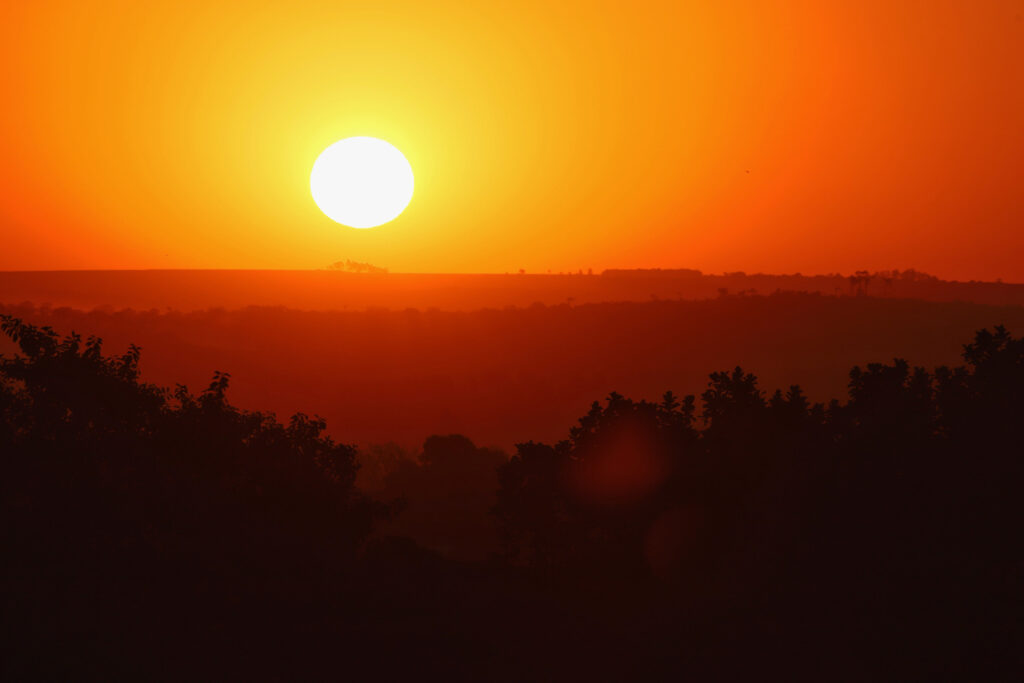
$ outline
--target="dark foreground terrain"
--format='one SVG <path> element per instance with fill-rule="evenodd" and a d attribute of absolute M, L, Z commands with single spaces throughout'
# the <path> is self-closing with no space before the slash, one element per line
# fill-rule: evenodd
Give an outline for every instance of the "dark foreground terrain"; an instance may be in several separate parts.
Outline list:
<path fill-rule="evenodd" d="M 713 373 L 698 397 L 667 394 L 650 403 L 611 393 L 556 441 L 534 442 L 525 432 L 510 459 L 456 435 L 429 439 L 414 462 L 377 449 L 376 460 L 326 436 L 323 421 L 298 414 L 282 424 L 269 414 L 240 410 L 228 402 L 229 377 L 217 373 L 201 392 L 160 388 L 141 379 L 138 348 L 107 356 L 98 340 L 60 334 L 5 316 L 1 328 L 18 350 L 0 360 L 0 502 L 3 512 L 4 677 L 9 680 L 290 680 L 313 678 L 504 680 L 995 680 L 1016 678 L 1021 650 L 1024 552 L 1020 531 L 1024 477 L 1024 342 L 1001 328 L 982 330 L 963 348 L 959 365 L 925 370 L 899 360 L 853 368 L 844 400 L 815 404 L 797 387 L 765 392 L 755 377 L 739 368 Z M 414 505 L 432 522 L 416 531 L 433 549 L 393 532 L 403 513 Z M 379 463 L 375 498 L 356 486 L 358 461 Z M 487 495 L 466 490 L 466 481 L 485 481 L 493 466 L 495 488 Z M 494 526 L 493 549 L 469 558 L 489 536 L 481 517 Z M 405 492 L 393 501 L 379 491 Z"/>

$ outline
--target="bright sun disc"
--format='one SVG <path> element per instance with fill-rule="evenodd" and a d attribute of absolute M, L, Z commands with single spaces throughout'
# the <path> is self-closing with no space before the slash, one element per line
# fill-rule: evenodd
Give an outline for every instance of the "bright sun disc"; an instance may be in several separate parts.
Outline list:
<path fill-rule="evenodd" d="M 310 178 L 312 196 L 318 207 L 331 219 L 344 225 L 356 228 L 369 228 L 381 225 L 395 219 L 408 205 L 413 195 L 414 181 L 410 164 L 398 149 L 386 141 L 370 137 L 351 137 L 332 144 L 323 151 L 314 163 Z"/>

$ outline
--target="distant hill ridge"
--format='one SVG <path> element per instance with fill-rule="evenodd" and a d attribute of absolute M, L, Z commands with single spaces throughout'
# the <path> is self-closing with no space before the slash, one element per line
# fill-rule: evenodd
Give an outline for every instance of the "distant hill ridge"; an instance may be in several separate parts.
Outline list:
<path fill-rule="evenodd" d="M 334 270 L 183 270 L 0 272 L 0 303 L 15 304 L 24 302 L 88 309 L 100 307 L 148 309 L 202 310 L 210 308 L 236 309 L 251 306 L 282 306 L 304 310 L 363 310 L 367 308 L 465 310 L 529 306 L 674 299 L 694 300 L 736 295 L 768 294 L 778 291 L 808 292 L 832 296 L 863 296 L 1024 306 L 1024 284 L 946 281 L 913 269 L 821 275 L 743 273 L 706 274 L 694 269 L 646 269 L 548 274 L 405 274 L 366 269 L 359 273 Z"/>

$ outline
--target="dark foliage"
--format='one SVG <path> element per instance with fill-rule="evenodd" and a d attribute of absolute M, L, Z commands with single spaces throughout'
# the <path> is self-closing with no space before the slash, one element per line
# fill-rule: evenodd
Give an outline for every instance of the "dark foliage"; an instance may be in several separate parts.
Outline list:
<path fill-rule="evenodd" d="M 323 437 L 324 421 L 295 414 L 286 426 L 267 414 L 236 410 L 225 399 L 229 376 L 219 372 L 198 396 L 181 386 L 172 392 L 139 381 L 137 347 L 116 358 L 102 356 L 100 339 L 58 335 L 4 316 L 1 329 L 18 344 L 22 354 L 0 358 L 0 434 L 3 451 L 2 499 L 5 519 L 5 594 L 11 613 L 26 619 L 17 626 L 43 669 L 58 649 L 68 675 L 108 649 L 116 633 L 132 642 L 132 621 L 178 620 L 183 631 L 193 616 L 179 610 L 183 606 L 208 608 L 204 621 L 255 595 L 314 602 L 348 571 L 380 508 L 355 492 L 355 449 Z"/>
<path fill-rule="evenodd" d="M 0 359 L 0 504 L 4 514 L 2 596 L 8 633 L 3 667 L 8 679 L 285 679 L 419 674 L 453 679 L 632 680 L 677 678 L 850 680 L 993 679 L 1008 677 L 1020 648 L 1024 549 L 1018 527 L 1024 516 L 1024 343 L 1001 328 L 980 332 L 964 351 L 965 366 L 928 372 L 902 361 L 852 370 L 846 403 L 811 404 L 798 386 L 767 396 L 743 369 L 713 374 L 701 399 L 666 394 L 660 402 L 634 401 L 614 393 L 592 408 L 562 443 L 521 443 L 510 461 L 459 436 L 430 437 L 416 462 L 396 458 L 377 491 L 402 491 L 411 519 L 389 528 L 460 559 L 489 544 L 485 508 L 492 505 L 504 556 L 480 562 L 453 561 L 407 540 L 370 533 L 388 511 L 355 490 L 356 450 L 325 437 L 323 420 L 297 415 L 284 425 L 270 415 L 239 410 L 225 400 L 229 376 L 219 373 L 202 393 L 164 390 L 140 380 L 136 347 L 117 357 L 103 356 L 100 340 L 66 336 L 4 316 L 1 327 L 21 353 Z"/>
<path fill-rule="evenodd" d="M 845 677 L 933 678 L 993 676 L 1024 643 L 1019 619 L 1024 600 L 1024 546 L 1019 529 L 1024 516 L 1024 342 L 998 326 L 993 333 L 983 329 L 963 351 L 967 366 L 930 372 L 901 360 L 851 370 L 848 402 L 810 405 L 798 386 L 766 398 L 753 375 L 741 371 L 713 373 L 703 398 L 702 429 L 697 429 L 693 396 L 680 401 L 668 393 L 662 403 L 634 402 L 613 393 L 583 418 L 567 440 L 551 446 L 525 442 L 501 473 L 498 512 L 508 557 L 533 568 L 540 575 L 577 585 L 583 580 L 606 592 L 656 587 L 672 614 L 684 611 L 699 622 L 736 609 L 739 629 L 769 622 L 776 633 L 762 633 L 761 644 L 774 642 L 780 633 L 803 642 L 808 651 L 793 664 L 819 658 L 822 672 L 831 664 Z"/>
<path fill-rule="evenodd" d="M 463 435 L 435 436 L 426 439 L 419 457 L 392 457 L 392 448 L 376 448 L 377 453 L 366 454 L 361 461 L 373 464 L 383 464 L 389 470 L 375 482 L 366 480 L 366 490 L 376 498 L 392 504 L 393 516 L 380 526 L 385 534 L 413 539 L 420 545 L 449 557 L 464 560 L 482 560 L 498 551 L 495 521 L 490 512 L 496 501 L 498 467 L 507 461 L 507 456 L 499 450 L 479 447 Z"/>

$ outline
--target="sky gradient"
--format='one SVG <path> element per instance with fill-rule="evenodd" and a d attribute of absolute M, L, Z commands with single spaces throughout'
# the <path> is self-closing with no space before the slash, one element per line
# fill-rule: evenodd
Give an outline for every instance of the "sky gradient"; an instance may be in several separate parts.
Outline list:
<path fill-rule="evenodd" d="M 318 268 L 347 258 L 406 272 L 534 272 L 633 267 L 690 267 L 704 270 L 824 273 L 912 267 L 947 278 L 1024 280 L 1024 0 L 811 2 L 440 2 L 157 2 L 34 2 L 5 7 L 0 24 L 0 270 L 143 268 Z M 381 137 L 401 149 L 416 173 L 415 197 L 402 217 L 378 229 L 354 230 L 329 221 L 310 199 L 309 172 L 321 149 L 355 134 Z"/>

